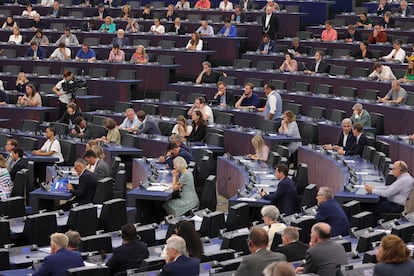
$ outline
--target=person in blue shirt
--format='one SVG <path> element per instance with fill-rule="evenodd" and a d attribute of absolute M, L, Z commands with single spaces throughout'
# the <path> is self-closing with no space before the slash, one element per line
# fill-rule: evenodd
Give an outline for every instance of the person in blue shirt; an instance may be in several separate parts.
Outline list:
<path fill-rule="evenodd" d="M 246 83 L 244 87 L 244 92 L 240 98 L 236 103 L 235 105 L 236 109 L 241 109 L 256 108 L 260 107 L 260 100 L 257 94 L 253 92 L 254 85 L 251 83 Z"/>
<path fill-rule="evenodd" d="M 166 156 L 160 156 L 159 158 L 159 162 L 167 164 L 169 168 L 173 168 L 173 161 L 176 157 L 180 156 L 184 158 L 186 160 L 187 164 L 195 161 L 195 159 L 191 153 L 187 150 L 182 147 L 181 147 L 175 143 L 169 143 L 167 147 L 167 152 Z"/>
<path fill-rule="evenodd" d="M 87 43 L 84 42 L 82 45 L 81 49 L 77 52 L 75 59 L 78 60 L 88 60 L 86 61 L 92 62 L 96 60 L 96 54 L 94 50 L 89 47 Z"/>
<path fill-rule="evenodd" d="M 30 48 L 28 48 L 25 54 L 25 57 L 31 58 L 36 60 L 45 58 L 45 53 L 43 49 L 39 46 L 38 46 L 37 42 L 34 41 L 30 43 Z"/>
<path fill-rule="evenodd" d="M 320 187 L 316 198 L 319 206 L 315 218 L 316 222 L 325 222 L 331 226 L 331 235 L 332 237 L 340 235 L 345 236 L 349 235 L 349 230 L 350 224 L 348 219 L 345 213 L 342 208 L 339 204 L 333 197 L 332 190 L 328 187 Z"/>
<path fill-rule="evenodd" d="M 267 54 L 277 52 L 277 49 L 275 41 L 270 39 L 270 38 L 269 34 L 263 34 L 263 38 L 257 49 L 258 52 L 260 52 L 260 54 Z"/>
<path fill-rule="evenodd" d="M 224 25 L 217 34 L 217 35 L 221 35 L 227 37 L 237 37 L 237 29 L 235 25 L 231 24 L 230 18 L 225 18 L 224 21 Z"/>

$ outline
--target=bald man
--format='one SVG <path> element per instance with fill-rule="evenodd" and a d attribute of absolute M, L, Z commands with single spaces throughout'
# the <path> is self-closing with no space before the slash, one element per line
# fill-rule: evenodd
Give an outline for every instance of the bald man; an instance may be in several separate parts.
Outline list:
<path fill-rule="evenodd" d="M 310 237 L 310 247 L 307 251 L 306 256 L 306 262 L 304 267 L 298 267 L 296 270 L 297 273 L 314 273 L 320 276 L 328 276 L 337 275 L 338 268 L 342 265 L 347 264 L 346 254 L 342 245 L 331 240 L 331 228 L 328 223 L 319 222 L 312 226 Z"/>

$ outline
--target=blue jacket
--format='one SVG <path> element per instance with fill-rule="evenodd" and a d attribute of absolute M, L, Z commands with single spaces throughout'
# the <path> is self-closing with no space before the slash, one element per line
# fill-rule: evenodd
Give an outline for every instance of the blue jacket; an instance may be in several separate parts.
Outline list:
<path fill-rule="evenodd" d="M 356 143 L 357 137 L 355 137 L 355 141 L 353 145 L 349 149 L 345 151 L 345 155 L 358 155 L 362 156 L 363 150 L 365 146 L 367 146 L 369 141 L 368 140 L 367 136 L 363 133 L 360 137 L 358 141 L 358 143 Z"/>
<path fill-rule="evenodd" d="M 192 258 L 182 255 L 178 257 L 176 261 L 166 264 L 163 268 L 161 272 L 161 276 L 192 276 L 199 275 L 200 264 L 200 260 L 196 258 Z"/>
<path fill-rule="evenodd" d="M 37 57 L 40 59 L 44 59 L 45 57 L 45 53 L 42 47 L 38 47 L 37 52 Z M 29 47 L 25 54 L 25 57 L 32 57 L 34 56 L 34 52 L 31 47 Z"/>
<path fill-rule="evenodd" d="M 339 204 L 334 198 L 320 204 L 315 218 L 316 222 L 325 222 L 331 226 L 331 235 L 332 237 L 340 235 L 345 236 L 349 235 L 349 228 L 350 226 L 349 221 L 345 213 L 342 208 Z"/>
<path fill-rule="evenodd" d="M 296 186 L 293 180 L 285 176 L 279 183 L 276 191 L 270 194 L 263 197 L 264 199 L 271 200 L 272 204 L 277 206 L 280 211 L 280 213 L 284 213 L 285 215 L 289 215 L 293 214 L 297 212 L 297 204 L 298 202 Z"/>
<path fill-rule="evenodd" d="M 230 29 L 227 37 L 237 37 L 237 30 L 236 26 L 235 26 L 232 24 L 230 24 Z M 224 34 L 226 30 L 226 26 L 223 26 L 217 34 L 219 34 L 224 35 Z"/>
<path fill-rule="evenodd" d="M 410 260 L 402 263 L 377 263 L 374 269 L 374 275 L 379 276 L 384 276 L 393 275 L 396 271 L 399 276 L 407 276 L 414 275 L 414 260 Z"/>
<path fill-rule="evenodd" d="M 36 272 L 31 275 L 36 276 L 42 276 L 46 275 L 59 276 L 65 276 L 68 269 L 78 267 L 84 266 L 83 260 L 80 253 L 76 251 L 72 251 L 65 248 L 61 248 L 54 254 L 46 256 L 43 262 L 40 267 Z"/>
<path fill-rule="evenodd" d="M 181 146 L 178 155 L 179 156 L 183 157 L 186 161 L 188 165 L 191 161 L 195 161 L 195 160 L 191 153 L 182 147 Z M 174 168 L 173 163 L 175 157 L 171 157 L 166 159 L 166 164 L 168 164 L 169 168 Z"/>
<path fill-rule="evenodd" d="M 278 52 L 277 51 L 277 49 L 276 44 L 274 40 L 269 40 L 268 53 Z M 265 44 L 262 40 L 257 49 L 259 51 L 264 51 L 265 45 Z"/>
<path fill-rule="evenodd" d="M 140 125 L 139 130 L 138 128 L 139 133 L 145 134 L 160 135 L 161 135 L 161 132 L 157 124 L 154 120 L 147 118 L 146 118 L 144 122 Z"/>

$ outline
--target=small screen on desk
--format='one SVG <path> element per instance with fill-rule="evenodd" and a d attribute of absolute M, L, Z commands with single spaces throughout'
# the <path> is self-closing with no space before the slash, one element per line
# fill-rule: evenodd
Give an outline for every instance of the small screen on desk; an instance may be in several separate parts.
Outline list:
<path fill-rule="evenodd" d="M 52 191 L 67 191 L 68 178 L 58 178 L 53 181 L 51 188 Z"/>

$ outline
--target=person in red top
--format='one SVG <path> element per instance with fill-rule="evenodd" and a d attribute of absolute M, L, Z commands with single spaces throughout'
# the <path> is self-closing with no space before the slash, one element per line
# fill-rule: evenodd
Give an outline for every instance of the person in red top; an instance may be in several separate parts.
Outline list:
<path fill-rule="evenodd" d="M 195 5 L 194 8 L 199 9 L 206 10 L 211 8 L 211 2 L 208 0 L 198 0 Z"/>
<path fill-rule="evenodd" d="M 325 23 L 326 29 L 322 32 L 321 37 L 322 41 L 334 41 L 338 39 L 337 31 L 333 28 L 332 22 L 329 20 L 328 19 Z"/>
<path fill-rule="evenodd" d="M 378 25 L 375 25 L 373 32 L 369 35 L 368 39 L 368 43 L 373 44 L 378 43 L 382 43 L 387 42 L 387 37 L 386 33 L 382 30 L 381 26 L 377 24 Z"/>

